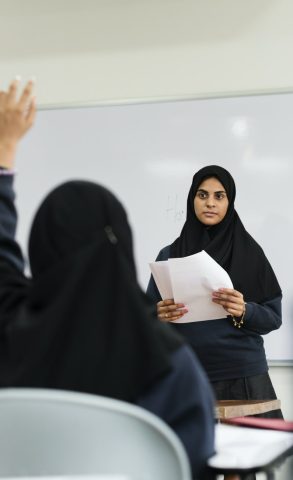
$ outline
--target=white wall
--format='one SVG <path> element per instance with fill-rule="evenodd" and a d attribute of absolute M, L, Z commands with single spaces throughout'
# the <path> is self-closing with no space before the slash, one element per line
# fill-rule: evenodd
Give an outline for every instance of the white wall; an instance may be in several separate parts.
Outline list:
<path fill-rule="evenodd" d="M 155 0 L 0 0 L 0 60 L 2 81 L 6 82 L 13 76 L 20 73 L 26 78 L 34 74 L 38 80 L 38 98 L 41 105 L 93 102 L 116 99 L 186 96 L 232 92 L 250 92 L 267 90 L 291 89 L 293 84 L 293 68 L 291 60 L 293 37 L 292 19 L 293 15 L 292 0 Z"/>
<path fill-rule="evenodd" d="M 271 91 L 293 90 L 293 64 L 291 60 L 293 47 L 293 4 L 291 0 L 171 0 L 0 0 L 0 81 L 6 86 L 9 80 L 19 73 L 26 79 L 33 75 L 37 77 L 37 97 L 40 106 L 95 103 L 117 101 L 144 100 L 152 98 L 175 98 Z M 285 417 L 293 419 L 292 380 L 292 367 L 271 367 L 270 372 L 279 397 L 282 401 Z"/>
<path fill-rule="evenodd" d="M 293 420 L 292 408 L 293 390 L 293 367 L 287 366 L 288 367 L 274 366 L 270 366 L 269 372 L 271 379 L 277 394 L 277 397 L 281 399 L 281 404 L 283 413 L 285 418 L 288 419 Z"/>

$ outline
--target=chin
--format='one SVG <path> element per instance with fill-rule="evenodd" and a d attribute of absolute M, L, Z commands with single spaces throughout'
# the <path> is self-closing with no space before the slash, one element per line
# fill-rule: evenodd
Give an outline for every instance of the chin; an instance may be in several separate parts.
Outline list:
<path fill-rule="evenodd" d="M 201 222 L 206 226 L 213 226 L 219 223 L 219 222 L 212 219 L 208 220 L 205 217 L 204 221 Z"/>

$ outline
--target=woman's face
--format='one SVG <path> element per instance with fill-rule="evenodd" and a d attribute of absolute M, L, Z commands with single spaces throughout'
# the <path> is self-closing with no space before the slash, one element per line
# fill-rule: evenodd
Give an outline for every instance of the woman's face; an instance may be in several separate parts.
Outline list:
<path fill-rule="evenodd" d="M 221 222 L 225 218 L 229 203 L 226 192 L 223 186 L 217 178 L 213 177 L 204 180 L 199 186 L 194 199 L 194 206 L 195 214 L 199 221 L 205 225 L 212 226 Z"/>

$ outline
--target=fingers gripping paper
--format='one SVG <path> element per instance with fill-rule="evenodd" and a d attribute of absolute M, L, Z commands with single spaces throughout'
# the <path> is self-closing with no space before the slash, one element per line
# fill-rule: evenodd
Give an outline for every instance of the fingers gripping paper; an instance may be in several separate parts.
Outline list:
<path fill-rule="evenodd" d="M 226 317 L 227 313 L 223 307 L 212 302 L 212 292 L 220 288 L 234 288 L 229 276 L 225 270 L 211 257 L 204 251 L 190 256 L 179 258 L 172 258 L 166 261 L 152 262 L 150 266 L 156 284 L 163 300 L 174 298 L 175 303 L 184 303 L 189 311 L 180 319 L 173 322 L 175 323 L 186 323 L 198 321 L 217 319 Z"/>

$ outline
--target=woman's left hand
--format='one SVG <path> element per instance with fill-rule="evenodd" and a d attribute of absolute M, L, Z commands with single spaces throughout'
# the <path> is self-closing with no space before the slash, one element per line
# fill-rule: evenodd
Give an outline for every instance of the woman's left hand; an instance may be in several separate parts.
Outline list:
<path fill-rule="evenodd" d="M 240 317 L 244 314 L 245 310 L 245 304 L 244 299 L 242 293 L 236 290 L 227 288 L 221 288 L 212 293 L 212 300 L 213 302 L 223 306 L 223 307 L 229 315 L 236 317 Z"/>

